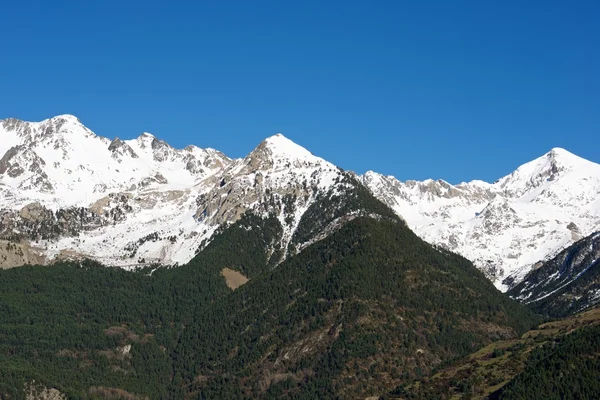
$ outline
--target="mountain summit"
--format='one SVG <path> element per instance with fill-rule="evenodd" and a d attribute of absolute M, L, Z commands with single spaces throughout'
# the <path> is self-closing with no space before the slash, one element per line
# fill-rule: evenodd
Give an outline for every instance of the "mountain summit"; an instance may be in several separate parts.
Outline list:
<path fill-rule="evenodd" d="M 521 279 L 535 265 L 550 258 L 563 248 L 594 231 L 600 224 L 600 203 L 597 198 L 600 191 L 600 165 L 588 161 L 560 148 L 555 148 L 542 156 L 519 167 L 515 171 L 492 184 L 480 181 L 474 181 L 453 186 L 443 181 L 404 182 L 372 172 L 363 175 L 363 182 L 375 194 L 405 219 L 411 228 L 426 240 L 457 252 L 470 259 L 488 275 L 501 289 L 506 289 Z"/>
<path fill-rule="evenodd" d="M 552 150 L 540 157 L 519 167 L 516 171 L 503 178 L 498 183 L 499 187 L 503 188 L 513 196 L 521 196 L 541 186 L 544 186 L 546 182 L 554 182 L 572 173 L 578 174 L 588 170 L 600 170 L 598 165 L 575 155 L 562 148 L 553 148 Z"/>
<path fill-rule="evenodd" d="M 295 159 L 298 160 L 310 161 L 321 160 L 313 155 L 309 151 L 290 140 L 280 133 L 278 133 L 264 140 L 259 147 L 263 147 L 269 150 L 275 158 Z"/>

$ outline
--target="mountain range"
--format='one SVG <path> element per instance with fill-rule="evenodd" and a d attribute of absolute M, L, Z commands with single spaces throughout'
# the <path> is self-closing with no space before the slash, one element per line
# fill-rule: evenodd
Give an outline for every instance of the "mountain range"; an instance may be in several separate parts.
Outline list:
<path fill-rule="evenodd" d="M 574 386 L 591 398 L 597 397 L 598 357 L 582 358 L 580 353 L 598 354 L 598 308 L 571 315 L 598 303 L 598 222 L 598 166 L 557 148 L 494 183 L 474 182 L 452 185 L 443 181 L 403 182 L 371 172 L 361 175 L 339 168 L 278 134 L 266 139 L 244 158 L 234 160 L 215 150 L 192 147 L 176 149 L 147 132 L 134 140 L 106 139 L 86 129 L 76 117 L 66 115 L 35 123 L 11 119 L 0 122 L 0 145 L 0 261 L 4 267 L 32 264 L 0 271 L 0 397 L 10 399 L 195 399 L 265 399 L 477 398 L 530 398 L 538 387 L 544 395 L 570 393 Z M 527 332 L 546 316 L 568 317 Z M 547 376 L 560 374 L 566 379 L 552 380 Z M 550 366 L 540 373 L 537 363 Z"/>
<path fill-rule="evenodd" d="M 492 183 L 476 181 L 454 185 L 442 180 L 402 181 L 372 171 L 359 175 L 343 170 L 278 134 L 266 139 L 244 158 L 232 159 L 217 150 L 190 146 L 179 150 L 147 132 L 132 140 L 110 139 L 96 135 L 72 115 L 62 115 L 39 122 L 27 122 L 11 118 L 0 122 L 0 265 L 7 267 L 31 263 L 47 263 L 58 260 L 92 258 L 104 264 L 129 268 L 147 264 L 180 265 L 189 261 L 210 242 L 219 228 L 237 222 L 248 210 L 260 215 L 275 214 L 283 232 L 270 250 L 274 265 L 297 253 L 318 238 L 326 237 L 340 225 L 333 210 L 315 235 L 302 235 L 301 219 L 320 198 L 343 194 L 356 185 L 362 185 L 403 219 L 414 232 L 429 243 L 458 253 L 469 259 L 503 291 L 515 286 L 531 271 L 573 243 L 597 230 L 600 225 L 600 166 L 559 148 L 519 167 L 512 173 Z"/>

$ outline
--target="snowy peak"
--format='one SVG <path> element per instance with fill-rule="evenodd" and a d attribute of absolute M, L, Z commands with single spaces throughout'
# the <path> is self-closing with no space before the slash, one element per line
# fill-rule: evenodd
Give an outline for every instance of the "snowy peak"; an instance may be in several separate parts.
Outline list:
<path fill-rule="evenodd" d="M 146 132 L 144 132 L 137 138 L 135 140 L 139 145 L 142 148 L 151 147 L 152 142 L 155 138 L 155 136 L 150 133 Z"/>
<path fill-rule="evenodd" d="M 65 122 L 81 124 L 81 122 L 77 116 L 70 114 L 61 114 L 63 115 L 58 115 L 47 119 L 41 122 L 43 123 L 47 121 L 61 121 Z"/>
<path fill-rule="evenodd" d="M 556 147 L 550 150 L 550 151 L 540 158 L 544 158 L 544 157 L 552 163 L 574 168 L 588 164 L 594 164 L 589 161 L 574 154 L 563 148 Z"/>
<path fill-rule="evenodd" d="M 147 132 L 132 140 L 122 140 L 117 137 L 112 140 L 96 135 L 72 115 L 62 115 L 37 122 L 27 122 L 12 118 L 0 121 L 0 171 L 0 208 L 18 208 L 31 201 L 38 201 L 53 209 L 69 206 L 87 206 L 95 200 L 95 196 L 130 190 L 177 190 L 188 189 L 201 180 L 225 168 L 231 161 L 221 153 L 197 148 L 178 150 Z"/>
<path fill-rule="evenodd" d="M 600 172 L 600 166 L 575 155 L 562 148 L 553 148 L 552 150 L 540 157 L 519 167 L 512 173 L 498 181 L 496 185 L 508 195 L 512 197 L 520 197 L 540 187 L 564 178 L 574 172 L 579 175 L 594 171 Z"/>
<path fill-rule="evenodd" d="M 48 260 L 64 257 L 91 257 L 109 265 L 130 266 L 148 262 L 172 264 L 188 262 L 220 225 L 233 223 L 248 211 L 262 216 L 275 215 L 281 223 L 283 235 L 278 246 L 284 256 L 305 212 L 316 202 L 327 196 L 342 196 L 353 183 L 341 170 L 279 134 L 265 139 L 246 158 L 233 160 L 216 150 L 190 146 L 179 150 L 148 132 L 134 139 L 124 140 L 114 136 L 112 140 L 96 135 L 84 126 L 74 116 L 59 116 L 40 122 L 32 123 L 15 120 L 1 121 L 0 130 L 0 218 L 7 223 L 0 226 L 0 237 L 18 237 L 25 242 L 34 240 Z M 25 220 L 22 214 L 29 215 L 32 203 L 40 216 L 35 223 Z"/>
<path fill-rule="evenodd" d="M 363 183 L 381 200 L 389 206 L 408 223 L 411 228 L 425 240 L 457 252 L 473 261 L 500 287 L 507 289 L 501 283 L 505 277 L 510 276 L 509 284 L 520 281 L 529 269 L 600 226 L 600 166 L 577 156 L 561 148 L 554 148 L 542 156 L 520 166 L 512 173 L 492 184 L 481 181 L 474 181 L 452 185 L 440 180 L 411 181 L 401 182 L 390 176 L 386 177 L 371 171 L 362 176 Z"/>
<path fill-rule="evenodd" d="M 261 144 L 263 146 L 271 152 L 274 157 L 278 157 L 290 159 L 311 160 L 315 159 L 316 157 L 303 147 L 290 140 L 280 133 L 278 133 L 264 140 Z"/>
<path fill-rule="evenodd" d="M 283 135 L 279 133 L 262 141 L 246 158 L 248 162 L 254 165 L 262 165 L 263 167 L 270 168 L 277 165 L 281 166 L 296 167 L 312 166 L 322 164 L 331 165 L 321 158 L 315 156 L 303 147 L 290 140 Z"/>
<path fill-rule="evenodd" d="M 90 130 L 83 126 L 79 120 L 75 116 L 69 115 L 62 115 L 37 122 L 31 122 L 10 118 L 0 121 L 0 127 L 7 133 L 15 134 L 22 142 L 34 146 L 39 142 L 46 142 L 57 141 L 59 145 L 73 135 L 81 135 L 87 137 L 91 137 L 95 136 Z"/>

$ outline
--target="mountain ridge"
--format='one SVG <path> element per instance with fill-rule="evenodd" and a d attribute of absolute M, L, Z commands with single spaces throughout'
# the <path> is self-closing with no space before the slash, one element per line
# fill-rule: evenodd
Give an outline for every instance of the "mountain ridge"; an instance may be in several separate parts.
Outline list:
<path fill-rule="evenodd" d="M 600 280 L 598 276 L 600 264 L 600 230 L 572 244 L 553 258 L 534 270 L 530 271 L 521 282 L 511 289 L 507 294 L 512 297 L 526 304 L 540 314 L 552 317 L 564 317 L 598 305 L 600 301 Z"/>
<path fill-rule="evenodd" d="M 475 181 L 453 185 L 441 180 L 409 181 L 401 182 L 390 176 L 385 177 L 374 172 L 363 175 L 363 182 L 377 196 L 404 218 L 412 229 L 428 241 L 458 252 L 475 262 L 501 288 L 505 290 L 524 277 L 531 267 L 547 259 L 580 238 L 594 231 L 600 223 L 600 203 L 597 198 L 600 191 L 600 165 L 581 158 L 561 148 L 554 148 L 547 153 L 519 167 L 512 173 L 492 183 Z"/>
<path fill-rule="evenodd" d="M 476 180 L 453 185 L 443 180 L 404 181 L 370 171 L 362 175 L 344 171 L 278 133 L 266 138 L 244 158 L 232 159 L 214 149 L 203 149 L 193 145 L 178 150 L 150 133 L 143 133 L 135 139 L 124 140 L 99 136 L 84 126 L 76 116 L 65 114 L 35 123 L 10 118 L 0 122 L 0 168 L 0 209 L 4 215 L 3 236 L 20 231 L 21 241 L 32 243 L 41 238 L 23 234 L 22 210 L 37 215 L 48 215 L 43 209 L 70 215 L 78 214 L 68 209 L 83 209 L 86 217 L 70 217 L 61 225 L 56 217 L 47 229 L 60 232 L 34 244 L 44 250 L 49 261 L 58 257 L 89 256 L 109 265 L 129 266 L 151 262 L 174 264 L 187 262 L 222 224 L 235 222 L 248 209 L 262 214 L 268 209 L 276 210 L 289 242 L 302 216 L 319 194 L 344 192 L 344 174 L 353 176 L 408 223 L 409 227 L 425 240 L 461 254 L 470 259 L 504 290 L 514 285 L 534 266 L 587 234 L 600 223 L 600 202 L 593 199 L 600 190 L 600 166 L 560 148 L 554 148 L 544 155 L 522 165 L 512 173 L 492 183 Z M 115 252 L 108 243 L 127 243 Z"/>

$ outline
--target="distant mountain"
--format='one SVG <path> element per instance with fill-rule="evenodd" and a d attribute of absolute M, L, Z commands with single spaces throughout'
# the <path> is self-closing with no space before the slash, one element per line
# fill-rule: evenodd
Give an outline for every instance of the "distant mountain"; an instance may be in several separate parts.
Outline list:
<path fill-rule="evenodd" d="M 109 265 L 128 267 L 150 263 L 175 264 L 188 262 L 212 236 L 219 226 L 237 221 L 245 211 L 252 210 L 258 213 L 276 213 L 284 231 L 280 245 L 286 250 L 302 215 L 318 197 L 331 192 L 344 192 L 343 171 L 280 135 L 272 136 L 264 141 L 245 158 L 232 160 L 214 149 L 202 149 L 192 146 L 179 150 L 147 133 L 133 140 L 108 139 L 95 135 L 72 116 L 64 115 L 37 123 L 8 119 L 0 122 L 0 154 L 5 154 L 0 161 L 0 238 L 19 242 L 21 256 L 5 251 L 5 266 L 17 265 L 30 258 L 44 256 L 47 261 L 74 258 L 90 257 Z"/>
<path fill-rule="evenodd" d="M 596 305 L 600 303 L 600 231 L 578 241 L 538 268 L 528 273 L 522 281 L 507 293 L 513 297 L 527 304 L 540 313 L 556 317 L 567 316 Z"/>
<path fill-rule="evenodd" d="M 531 268 L 551 258 L 570 244 L 598 229 L 600 225 L 600 166 L 576 156 L 563 149 L 556 148 L 541 157 L 523 165 L 515 171 L 492 184 L 480 181 L 475 181 L 453 185 L 441 180 L 411 181 L 401 182 L 392 177 L 387 177 L 368 171 L 362 178 L 363 183 L 380 199 L 397 212 L 419 236 L 430 242 L 459 253 L 473 261 L 500 288 L 506 290 L 521 280 Z"/>
<path fill-rule="evenodd" d="M 278 243 L 277 264 L 318 237 L 329 234 L 333 225 L 304 237 L 305 243 L 294 243 L 302 216 L 322 197 L 342 194 L 354 187 L 365 185 L 373 194 L 396 212 L 424 240 L 466 256 L 503 290 L 513 287 L 535 266 L 549 259 L 577 240 L 590 234 L 600 226 L 600 166 L 557 148 L 492 184 L 480 181 L 452 185 L 443 181 L 404 182 L 372 172 L 359 176 L 345 171 L 318 157 L 279 134 L 268 138 L 243 159 L 231 159 L 219 151 L 191 146 L 178 150 L 147 132 L 132 140 L 110 139 L 96 135 L 72 115 L 63 115 L 39 122 L 28 122 L 12 119 L 0 120 L 0 241 L 11 242 L 10 246 L 0 246 L 0 266 L 7 267 L 33 262 L 47 263 L 58 260 L 92 258 L 104 264 L 128 268 L 156 263 L 167 265 L 184 264 L 208 244 L 220 227 L 234 223 L 248 210 L 258 214 L 275 213 L 283 233 Z"/>

